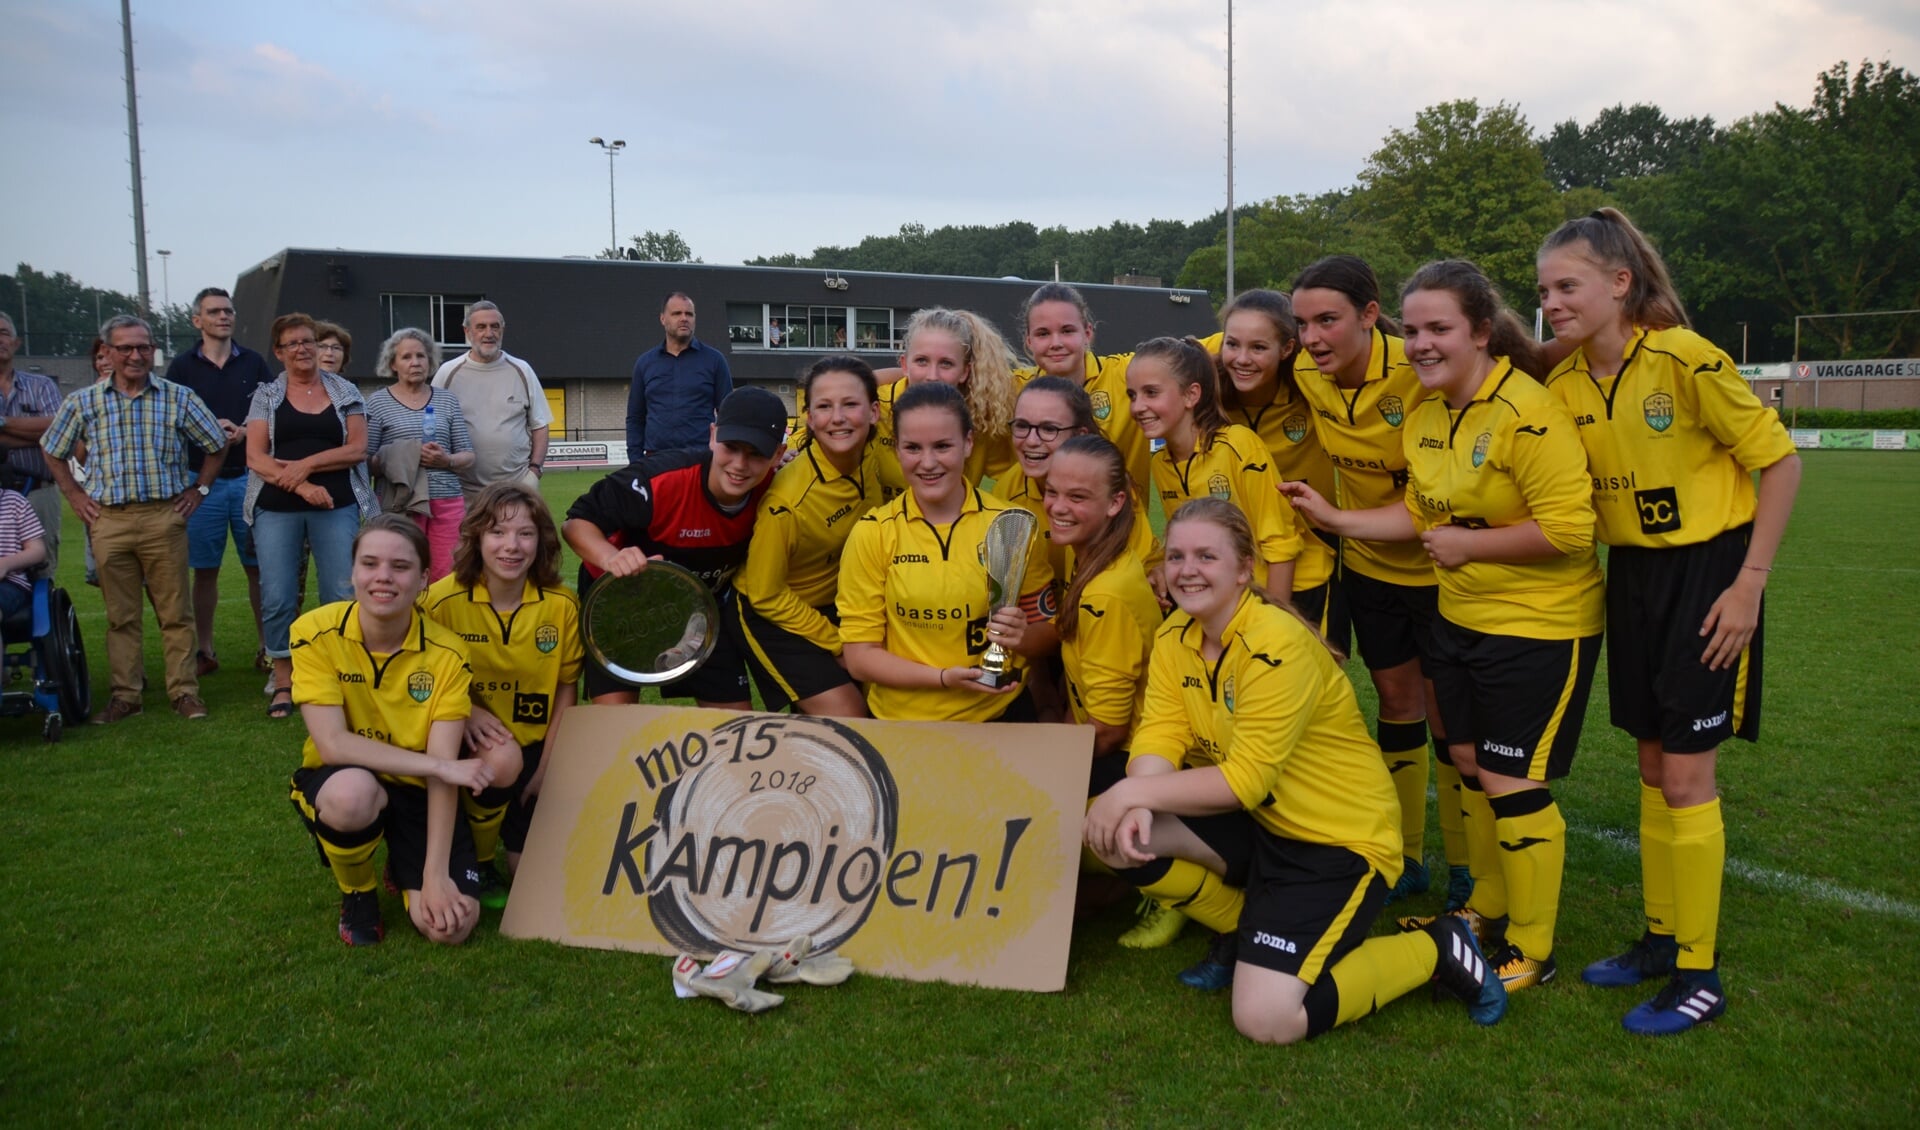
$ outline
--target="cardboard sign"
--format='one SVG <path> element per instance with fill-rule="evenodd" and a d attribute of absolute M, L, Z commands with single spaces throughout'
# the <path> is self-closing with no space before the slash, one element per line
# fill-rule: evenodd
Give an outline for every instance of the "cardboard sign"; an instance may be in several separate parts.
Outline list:
<path fill-rule="evenodd" d="M 672 955 L 778 947 L 803 933 L 854 961 L 861 973 L 1038 991 L 1064 988 L 1092 742 L 1091 727 L 906 723 L 663 707 L 586 705 L 568 711 L 553 746 L 539 804 L 501 928 L 507 936 Z"/>

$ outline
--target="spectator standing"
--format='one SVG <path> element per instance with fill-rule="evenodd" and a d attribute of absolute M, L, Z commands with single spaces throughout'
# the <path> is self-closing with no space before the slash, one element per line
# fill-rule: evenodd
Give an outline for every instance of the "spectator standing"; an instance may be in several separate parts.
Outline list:
<path fill-rule="evenodd" d="M 61 517 L 59 496 L 39 443 L 61 399 L 57 383 L 42 374 L 16 371 L 12 362 L 19 340 L 12 318 L 0 313 L 0 452 L 4 452 L 4 464 L 0 464 L 0 485 L 23 493 L 43 527 L 45 543 L 44 572 L 51 577 L 57 562 Z"/>
<path fill-rule="evenodd" d="M 458 399 L 450 390 L 431 388 L 428 376 L 437 368 L 438 348 L 423 329 L 402 328 L 384 342 L 375 373 L 395 382 L 367 399 L 367 451 L 369 464 L 388 485 L 382 487 L 382 502 L 400 508 L 400 492 L 404 486 L 404 507 L 429 538 L 428 580 L 432 583 L 451 572 L 466 506 L 457 472 L 475 461 L 470 436 Z"/>
<path fill-rule="evenodd" d="M 452 390 L 458 398 L 472 439 L 475 460 L 460 473 L 466 499 L 470 500 L 493 482 L 518 478 L 537 488 L 547 450 L 552 417 L 541 384 L 530 364 L 503 351 L 505 318 L 496 304 L 483 299 L 469 306 L 462 326 L 470 349 L 440 367 L 432 380 L 433 388 Z"/>
<path fill-rule="evenodd" d="M 629 461 L 660 451 L 704 448 L 708 444 L 709 429 L 720 404 L 733 389 L 731 374 L 724 355 L 694 338 L 695 308 L 690 296 L 677 292 L 667 297 L 659 317 L 666 336 L 662 344 L 641 355 L 635 363 L 631 380 L 626 429 Z"/>
<path fill-rule="evenodd" d="M 193 572 L 192 600 L 197 637 L 196 673 L 203 678 L 219 668 L 214 639 L 214 618 L 219 599 L 219 576 L 230 537 L 247 579 L 248 596 L 256 628 L 256 664 L 265 667 L 264 636 L 260 628 L 261 605 L 260 576 L 251 529 L 244 516 L 247 467 L 243 451 L 230 451 L 213 481 L 207 498 L 188 521 L 189 564 Z M 212 286 L 201 290 L 194 299 L 192 322 L 201 335 L 198 344 L 172 358 L 165 379 L 193 390 L 214 414 L 230 446 L 244 446 L 244 424 L 255 390 L 274 379 L 265 357 L 234 342 L 235 309 L 228 291 Z M 197 473 L 205 458 L 198 451 L 189 451 L 189 468 Z"/>
<path fill-rule="evenodd" d="M 206 498 L 226 456 L 228 439 L 208 406 L 188 388 L 151 375 L 154 348 L 150 325 L 135 316 L 121 315 L 108 320 L 101 331 L 115 362 L 113 378 L 73 393 L 59 405 L 42 439 L 48 468 L 73 509 L 90 528 L 107 616 L 107 648 L 111 678 L 111 701 L 95 722 L 112 724 L 142 711 L 142 589 L 153 603 L 162 633 L 168 698 L 175 712 L 189 720 L 207 717 L 194 662 L 195 639 L 187 588 L 187 521 Z M 88 480 L 83 492 L 64 463 L 82 442 L 88 449 Z M 190 445 L 207 454 L 196 477 L 189 470 L 185 452 Z"/>

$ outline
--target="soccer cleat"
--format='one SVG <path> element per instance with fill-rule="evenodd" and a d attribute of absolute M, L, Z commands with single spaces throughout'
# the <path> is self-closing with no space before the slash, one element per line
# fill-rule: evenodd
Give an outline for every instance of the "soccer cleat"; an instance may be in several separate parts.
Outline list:
<path fill-rule="evenodd" d="M 852 975 L 854 968 L 851 960 L 837 954 L 827 953 L 812 953 L 812 936 L 802 935 L 794 939 L 784 950 L 777 952 L 764 977 L 771 984 L 803 983 L 818 986 L 831 986 L 841 984 Z"/>
<path fill-rule="evenodd" d="M 1649 930 L 1625 952 L 1592 963 L 1583 970 L 1581 977 L 1585 983 L 1599 987 L 1626 987 L 1671 975 L 1675 971 L 1678 947 L 1673 935 L 1656 934 Z"/>
<path fill-rule="evenodd" d="M 1442 907 L 1444 912 L 1451 912 L 1465 908 L 1471 897 L 1474 887 L 1474 880 L 1468 867 L 1463 865 L 1449 866 L 1446 904 Z"/>
<path fill-rule="evenodd" d="M 479 864 L 479 887 L 477 898 L 481 906 L 487 909 L 503 909 L 507 904 L 511 890 L 490 860 Z"/>
<path fill-rule="evenodd" d="M 1137 924 L 1122 934 L 1117 941 L 1123 947 L 1137 949 L 1159 949 L 1172 944 L 1180 935 L 1188 919 L 1185 914 L 1150 898 L 1143 898 Z"/>
<path fill-rule="evenodd" d="M 1423 862 L 1412 857 L 1405 857 L 1403 873 L 1387 895 L 1385 901 L 1386 905 L 1417 895 L 1426 893 L 1430 888 L 1430 877 L 1428 869 Z"/>
<path fill-rule="evenodd" d="M 1438 955 L 1433 980 L 1466 1004 L 1470 1019 L 1483 1027 L 1495 1024 L 1505 1015 L 1508 999 L 1505 985 L 1488 963 L 1468 922 L 1458 916 L 1442 916 L 1435 919 L 1425 928 L 1436 944 Z"/>
<path fill-rule="evenodd" d="M 1654 998 L 1635 1007 L 1623 1017 L 1622 1025 L 1628 1032 L 1644 1035 L 1669 1035 L 1682 1033 L 1697 1025 L 1714 1020 L 1726 1011 L 1726 1001 L 1715 963 L 1714 969 L 1702 970 L 1676 969 L 1667 983 Z"/>
<path fill-rule="evenodd" d="M 341 940 L 350 946 L 368 946 L 380 943 L 384 937 L 384 924 L 377 894 L 372 891 L 356 891 L 343 894 L 338 930 Z"/>
<path fill-rule="evenodd" d="M 389 894 L 398 896 L 402 893 L 393 873 L 391 862 L 389 860 L 382 872 L 382 885 Z"/>
<path fill-rule="evenodd" d="M 1197 963 L 1181 971 L 1177 978 L 1182 984 L 1202 992 L 1214 992 L 1230 987 L 1233 981 L 1237 956 L 1237 933 L 1220 933 L 1211 938 L 1206 955 Z"/>
<path fill-rule="evenodd" d="M 1515 944 L 1507 943 L 1488 958 L 1497 970 L 1501 981 L 1509 992 L 1544 984 L 1553 980 L 1557 973 L 1557 966 L 1551 955 L 1543 959 L 1528 958 Z"/>
<path fill-rule="evenodd" d="M 1504 915 L 1497 918 L 1484 918 L 1469 907 L 1448 910 L 1437 916 L 1406 916 L 1396 920 L 1397 927 L 1403 932 L 1428 929 L 1436 922 L 1446 918 L 1457 918 L 1470 926 L 1482 948 L 1494 948 L 1504 941 L 1508 920 Z"/>
<path fill-rule="evenodd" d="M 671 973 L 676 984 L 688 992 L 721 1000 L 735 1010 L 752 1013 L 767 1011 L 783 1003 L 785 997 L 753 988 L 754 982 L 771 967 L 778 955 L 776 951 L 762 950 L 750 956 L 731 951 L 721 953 L 704 970 L 694 957 L 684 953 L 676 957 Z"/>

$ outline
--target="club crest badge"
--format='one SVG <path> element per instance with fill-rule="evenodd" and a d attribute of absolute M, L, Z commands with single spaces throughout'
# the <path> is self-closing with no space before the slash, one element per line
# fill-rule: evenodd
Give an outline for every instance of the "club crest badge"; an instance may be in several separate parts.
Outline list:
<path fill-rule="evenodd" d="M 1090 397 L 1093 416 L 1100 421 L 1106 421 L 1111 414 L 1112 404 L 1110 394 L 1105 390 L 1091 392 Z"/>
<path fill-rule="evenodd" d="M 1209 493 L 1213 498 L 1224 501 L 1231 500 L 1231 483 L 1224 474 L 1213 474 L 1208 481 Z"/>
<path fill-rule="evenodd" d="M 407 688 L 410 698 L 419 703 L 425 703 L 433 694 L 434 680 L 432 674 L 426 671 L 418 671 L 409 676 L 407 683 Z"/>
<path fill-rule="evenodd" d="M 1478 435 L 1473 446 L 1471 456 L 1472 466 L 1477 469 L 1483 464 L 1487 456 L 1491 441 L 1491 432 L 1483 432 Z"/>
<path fill-rule="evenodd" d="M 1302 414 L 1294 414 L 1285 418 L 1282 424 L 1283 432 L 1289 441 L 1297 444 L 1304 440 L 1308 432 L 1309 422 L 1306 416 Z"/>
<path fill-rule="evenodd" d="M 1672 424 L 1674 417 L 1674 401 L 1672 396 L 1666 392 L 1656 391 L 1643 401 L 1643 411 L 1647 424 L 1657 432 L 1665 432 Z"/>
<path fill-rule="evenodd" d="M 553 652 L 559 643 L 559 635 L 557 627 L 550 625 L 542 625 L 535 631 L 534 642 L 538 651 L 544 654 Z"/>
<path fill-rule="evenodd" d="M 1404 404 L 1398 396 L 1385 396 L 1379 403 L 1379 411 L 1389 425 L 1397 428 L 1401 425 L 1404 418 Z"/>
<path fill-rule="evenodd" d="M 1234 712 L 1236 703 L 1236 689 L 1234 677 L 1229 676 L 1225 682 L 1223 689 L 1223 703 L 1229 715 Z"/>

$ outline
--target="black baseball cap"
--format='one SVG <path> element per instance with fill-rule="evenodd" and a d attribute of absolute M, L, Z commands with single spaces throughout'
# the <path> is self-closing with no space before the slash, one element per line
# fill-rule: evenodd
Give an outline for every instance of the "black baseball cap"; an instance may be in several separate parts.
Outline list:
<path fill-rule="evenodd" d="M 716 418 L 716 439 L 722 442 L 736 442 L 748 444 L 763 457 L 771 457 L 784 441 L 789 423 L 785 405 L 777 395 L 763 388 L 748 386 L 737 388 L 723 400 Z"/>

